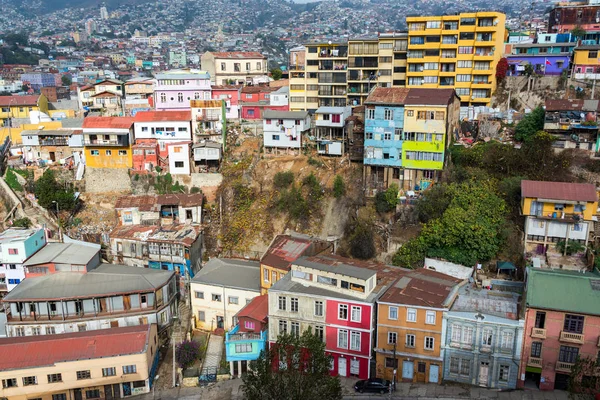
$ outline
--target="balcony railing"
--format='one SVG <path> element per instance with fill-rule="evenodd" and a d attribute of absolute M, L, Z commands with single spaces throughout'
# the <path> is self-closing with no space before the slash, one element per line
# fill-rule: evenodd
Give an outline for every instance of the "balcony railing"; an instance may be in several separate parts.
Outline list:
<path fill-rule="evenodd" d="M 561 332 L 559 340 L 563 342 L 573 343 L 580 344 L 584 344 L 584 336 L 585 335 L 581 334 L 562 331 Z"/>
<path fill-rule="evenodd" d="M 238 334 L 232 334 L 228 336 L 228 340 L 231 341 L 253 340 L 261 340 L 261 335 L 256 333 L 240 333 Z"/>
<path fill-rule="evenodd" d="M 529 366 L 538 367 L 542 368 L 542 359 L 539 357 L 531 357 L 533 356 L 529 357 L 527 365 Z"/>
<path fill-rule="evenodd" d="M 567 372 L 571 372 L 571 370 L 574 364 L 572 363 L 562 362 L 558 361 L 556 364 L 555 369 L 557 371 Z"/>
<path fill-rule="evenodd" d="M 68 139 L 64 138 L 56 138 L 54 139 L 44 139 L 40 140 L 40 145 L 43 146 L 67 146 L 68 144 Z"/>
<path fill-rule="evenodd" d="M 113 140 L 102 140 L 98 139 L 94 140 L 89 139 L 85 139 L 84 141 L 84 145 L 87 146 L 93 145 L 94 146 L 127 146 L 127 141 Z"/>
<path fill-rule="evenodd" d="M 536 327 L 532 328 L 531 335 L 532 338 L 536 338 L 545 339 L 546 337 L 546 329 L 540 328 L 534 328 Z"/>

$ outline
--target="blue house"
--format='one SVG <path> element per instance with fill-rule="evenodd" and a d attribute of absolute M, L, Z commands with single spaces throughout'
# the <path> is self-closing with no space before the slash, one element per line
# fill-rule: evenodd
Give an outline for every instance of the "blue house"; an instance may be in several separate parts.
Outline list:
<path fill-rule="evenodd" d="M 232 376 L 240 376 L 248 370 L 248 363 L 258 358 L 262 350 L 264 350 L 267 342 L 268 334 L 268 296 L 267 294 L 256 297 L 236 314 L 238 323 L 231 331 L 227 332 L 225 337 L 226 359 L 230 366 L 230 372 Z"/>
<path fill-rule="evenodd" d="M 515 389 L 517 384 L 523 339 L 524 319 L 519 314 L 520 295 L 509 291 L 489 290 L 466 285 L 461 290 L 451 309 L 443 316 L 446 329 L 443 347 L 444 364 L 443 373 L 444 380 L 452 381 L 491 388 L 504 389 Z M 492 289 L 503 282 L 491 280 L 489 284 Z"/>

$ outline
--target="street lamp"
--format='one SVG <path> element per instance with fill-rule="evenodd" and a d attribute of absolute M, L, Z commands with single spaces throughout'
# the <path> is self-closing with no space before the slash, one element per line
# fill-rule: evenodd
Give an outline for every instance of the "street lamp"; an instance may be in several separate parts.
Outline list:
<path fill-rule="evenodd" d="M 60 222 L 59 205 L 57 201 L 52 201 L 53 204 L 55 204 L 56 208 L 57 221 L 58 225 L 58 229 L 59 241 L 63 242 L 62 241 L 61 229 Z"/>

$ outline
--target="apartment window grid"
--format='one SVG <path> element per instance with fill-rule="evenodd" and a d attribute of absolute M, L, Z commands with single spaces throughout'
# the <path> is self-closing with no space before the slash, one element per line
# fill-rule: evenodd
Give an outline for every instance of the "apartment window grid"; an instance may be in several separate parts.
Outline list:
<path fill-rule="evenodd" d="M 314 312 L 315 316 L 323 316 L 323 302 L 321 301 L 315 301 L 314 308 Z"/>
<path fill-rule="evenodd" d="M 425 152 L 406 151 L 405 155 L 407 160 L 422 161 L 430 161 L 443 162 L 443 153 Z"/>
<path fill-rule="evenodd" d="M 438 70 L 439 66 L 439 63 L 431 62 L 427 62 L 425 63 L 424 64 L 424 70 Z"/>
<path fill-rule="evenodd" d="M 236 344 L 235 347 L 235 352 L 238 353 L 248 353 L 252 352 L 252 344 L 250 343 L 243 343 L 241 344 Z"/>
<path fill-rule="evenodd" d="M 51 383 L 62 382 L 62 374 L 58 373 L 59 374 L 49 374 L 47 375 L 47 379 L 48 383 Z"/>
<path fill-rule="evenodd" d="M 490 347 L 492 344 L 493 332 L 491 329 L 484 329 L 482 335 L 482 345 L 488 347 Z"/>
<path fill-rule="evenodd" d="M 387 120 L 393 120 L 393 110 L 391 109 L 386 108 L 385 110 L 384 108 L 384 119 Z"/>
<path fill-rule="evenodd" d="M 339 304 L 341 305 L 338 305 L 338 319 L 343 320 L 347 320 L 348 318 L 348 305 L 343 304 Z"/>
<path fill-rule="evenodd" d="M 509 378 L 510 370 L 510 366 L 501 364 L 499 368 L 498 379 L 501 382 L 508 382 Z"/>
<path fill-rule="evenodd" d="M 541 356 L 542 346 L 542 342 L 532 342 L 531 349 L 531 354 L 530 352 L 531 357 L 540 358 Z"/>
<path fill-rule="evenodd" d="M 29 377 L 24 377 L 22 378 L 23 386 L 26 386 L 37 385 L 37 377 L 35 376 L 27 376 Z"/>
<path fill-rule="evenodd" d="M 77 371 L 76 374 L 77 380 L 87 379 L 91 379 L 91 374 L 89 370 L 84 370 L 80 371 Z"/>
<path fill-rule="evenodd" d="M 298 312 L 299 308 L 299 302 L 298 298 L 291 298 L 290 301 L 290 311 L 294 312 Z"/>
<path fill-rule="evenodd" d="M 568 332 L 581 334 L 583 332 L 584 320 L 584 316 L 567 314 L 565 316 L 563 330 Z"/>
<path fill-rule="evenodd" d="M 123 374 L 133 374 L 137 372 L 137 370 L 136 365 L 126 365 L 128 366 L 123 366 Z"/>
<path fill-rule="evenodd" d="M 410 348 L 414 348 L 415 346 L 415 335 L 413 334 L 406 334 L 405 339 L 405 346 Z"/>
<path fill-rule="evenodd" d="M 279 334 L 286 334 L 287 332 L 287 321 L 283 320 L 280 320 L 279 323 Z"/>
<path fill-rule="evenodd" d="M 348 331 L 346 330 L 341 329 L 339 330 L 338 331 L 338 348 L 347 349 L 348 347 Z"/>
<path fill-rule="evenodd" d="M 397 333 L 395 332 L 388 332 L 388 344 L 393 344 L 397 343 Z"/>
<path fill-rule="evenodd" d="M 390 306 L 389 305 L 388 312 L 388 319 L 393 320 L 397 320 L 398 318 L 398 307 Z"/>
<path fill-rule="evenodd" d="M 417 320 L 417 310 L 412 308 L 408 308 L 407 311 L 407 316 L 406 320 L 409 322 L 416 322 Z"/>
<path fill-rule="evenodd" d="M 351 321 L 354 322 L 361 322 L 361 318 L 362 310 L 360 306 L 352 306 L 351 311 Z"/>
<path fill-rule="evenodd" d="M 299 337 L 300 335 L 300 324 L 297 322 L 292 321 L 290 324 L 290 333 L 294 336 Z"/>
<path fill-rule="evenodd" d="M 434 350 L 434 341 L 435 341 L 434 337 L 430 337 L 426 336 L 424 340 L 424 348 L 427 350 Z"/>
<path fill-rule="evenodd" d="M 559 355 L 559 360 L 560 362 L 569 363 L 574 363 L 577 359 L 579 351 L 579 348 L 570 346 L 560 346 Z"/>
<path fill-rule="evenodd" d="M 116 368 L 114 367 L 109 367 L 107 368 L 102 368 L 102 376 L 105 377 L 116 376 Z"/>

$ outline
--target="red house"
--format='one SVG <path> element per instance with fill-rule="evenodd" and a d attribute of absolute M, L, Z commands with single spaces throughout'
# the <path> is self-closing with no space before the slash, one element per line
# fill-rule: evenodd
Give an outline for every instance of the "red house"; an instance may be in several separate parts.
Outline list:
<path fill-rule="evenodd" d="M 286 333 L 297 335 L 309 328 L 323 339 L 326 345 L 326 352 L 332 356 L 332 374 L 344 377 L 353 376 L 363 379 L 369 379 L 372 354 L 371 348 L 375 333 L 374 309 L 376 300 L 395 280 L 399 268 L 371 262 L 363 262 L 328 254 L 309 257 L 301 257 L 292 263 L 291 271 L 273 285 L 269 290 L 269 344 L 275 343 L 279 334 Z"/>
<path fill-rule="evenodd" d="M 242 85 L 212 85 L 212 99 L 217 100 L 225 100 L 226 104 L 226 119 L 239 119 L 241 110 L 240 103 Z"/>
<path fill-rule="evenodd" d="M 278 88 L 274 88 L 266 86 L 247 86 L 241 89 L 241 103 L 242 118 L 249 120 L 257 120 L 262 119 L 264 110 L 287 111 L 289 110 L 288 92 L 289 93 L 288 87 Z"/>

